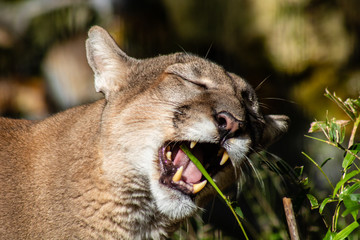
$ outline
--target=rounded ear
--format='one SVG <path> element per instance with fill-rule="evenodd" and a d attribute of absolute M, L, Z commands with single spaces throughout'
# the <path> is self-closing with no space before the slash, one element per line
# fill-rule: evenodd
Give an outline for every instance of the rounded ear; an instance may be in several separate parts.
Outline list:
<path fill-rule="evenodd" d="M 137 60 L 128 56 L 121 50 L 113 39 L 106 30 L 98 26 L 93 26 L 88 33 L 88 38 L 86 42 L 86 50 L 88 62 L 94 73 L 95 83 L 95 88 L 97 92 L 104 92 L 106 99 L 111 92 L 119 91 L 119 90 L 128 85 L 127 78 L 129 72 L 130 66 L 136 62 Z"/>
<path fill-rule="evenodd" d="M 268 115 L 264 116 L 265 123 L 265 127 L 263 133 L 263 135 L 261 141 L 261 146 L 265 148 L 266 147 L 277 141 L 288 129 L 290 123 L 290 119 L 287 116 L 283 115 Z"/>

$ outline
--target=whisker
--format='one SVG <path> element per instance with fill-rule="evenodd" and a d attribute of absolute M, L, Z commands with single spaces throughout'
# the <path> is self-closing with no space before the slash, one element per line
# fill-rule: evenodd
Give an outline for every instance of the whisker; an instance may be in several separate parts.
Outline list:
<path fill-rule="evenodd" d="M 258 170 L 255 167 L 253 163 L 250 158 L 249 159 L 246 155 L 247 162 L 251 168 L 253 172 L 254 172 L 257 179 L 259 183 L 262 190 L 263 191 L 265 190 L 265 186 L 263 181 L 260 175 Z"/>
<path fill-rule="evenodd" d="M 211 43 L 210 47 L 208 49 L 206 54 L 204 58 L 207 59 L 208 55 L 209 54 L 211 49 L 213 45 L 213 43 Z"/>
<path fill-rule="evenodd" d="M 267 104 L 259 102 L 259 106 L 265 109 L 270 109 L 270 108 Z"/>
<path fill-rule="evenodd" d="M 290 176 L 294 181 L 298 181 L 298 176 L 297 174 L 291 166 L 285 161 L 276 155 L 267 151 L 264 151 L 268 154 L 275 159 L 278 164 L 286 171 L 286 174 Z"/>
<path fill-rule="evenodd" d="M 238 199 L 239 198 L 242 191 L 243 186 L 246 179 L 246 175 L 245 175 L 243 170 L 242 169 L 240 165 L 239 170 L 239 177 L 237 183 L 236 195 L 236 199 Z M 235 172 L 236 174 L 236 171 Z"/>
<path fill-rule="evenodd" d="M 187 55 L 189 55 L 187 51 L 179 44 L 176 45 Z"/>
<path fill-rule="evenodd" d="M 282 173 L 279 168 L 275 164 L 271 162 L 265 157 L 258 152 L 257 151 L 255 152 L 260 159 L 266 164 L 269 169 L 279 175 L 283 174 Z M 265 151 L 264 149 L 263 151 Z"/>
<path fill-rule="evenodd" d="M 268 77 L 267 77 L 263 80 L 256 86 L 255 91 L 258 91 L 261 87 L 271 76 L 270 74 Z"/>
<path fill-rule="evenodd" d="M 294 101 L 288 100 L 289 99 L 277 98 L 273 97 L 270 97 L 266 98 L 261 98 L 261 100 L 274 100 L 281 101 L 293 104 L 297 104 L 296 105 L 298 104 Z"/>

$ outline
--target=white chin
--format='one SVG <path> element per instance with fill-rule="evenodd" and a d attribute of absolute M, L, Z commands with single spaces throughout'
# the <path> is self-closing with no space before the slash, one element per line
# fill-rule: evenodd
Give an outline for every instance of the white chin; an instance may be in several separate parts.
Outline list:
<path fill-rule="evenodd" d="M 184 194 L 179 191 L 169 188 L 157 182 L 151 184 L 151 188 L 157 207 L 160 212 L 168 217 L 173 220 L 181 220 L 188 217 L 192 216 L 196 212 L 198 208 L 190 197 Z"/>

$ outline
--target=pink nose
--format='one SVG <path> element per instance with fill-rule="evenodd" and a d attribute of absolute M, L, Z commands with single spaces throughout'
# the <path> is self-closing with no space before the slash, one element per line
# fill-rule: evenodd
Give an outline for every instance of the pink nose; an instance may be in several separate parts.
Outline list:
<path fill-rule="evenodd" d="M 235 133 L 239 128 L 240 122 L 231 114 L 227 112 L 222 112 L 217 115 L 218 126 L 221 131 L 226 131 L 229 133 Z"/>

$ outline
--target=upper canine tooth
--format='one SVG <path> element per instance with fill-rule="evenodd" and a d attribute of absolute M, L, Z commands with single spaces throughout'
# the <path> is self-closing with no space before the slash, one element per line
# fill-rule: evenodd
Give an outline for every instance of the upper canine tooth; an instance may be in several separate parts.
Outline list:
<path fill-rule="evenodd" d="M 183 170 L 183 166 L 180 166 L 177 170 L 177 171 L 173 177 L 172 180 L 173 182 L 177 182 L 181 180 Z"/>
<path fill-rule="evenodd" d="M 202 190 L 205 186 L 207 184 L 207 180 L 205 180 L 197 184 L 194 184 L 193 187 L 193 194 L 195 194 Z"/>
<path fill-rule="evenodd" d="M 190 149 L 193 149 L 197 143 L 198 142 L 192 141 L 191 141 L 190 145 Z"/>
<path fill-rule="evenodd" d="M 228 159 L 229 159 L 229 155 L 228 155 L 227 151 L 224 151 L 222 158 L 220 162 L 220 166 L 221 165 L 225 164 Z"/>

